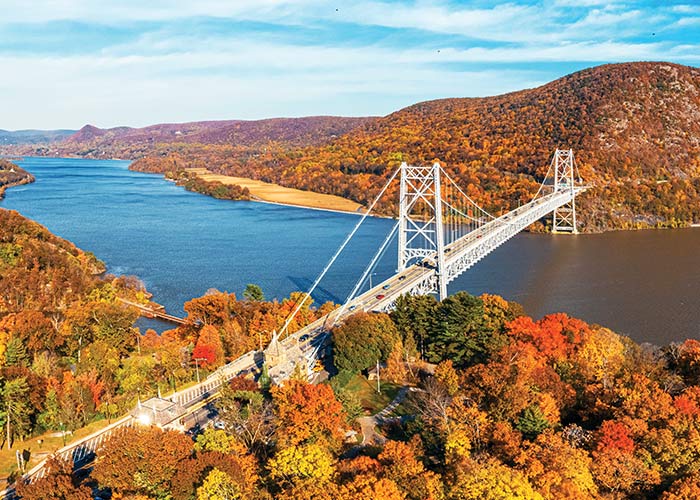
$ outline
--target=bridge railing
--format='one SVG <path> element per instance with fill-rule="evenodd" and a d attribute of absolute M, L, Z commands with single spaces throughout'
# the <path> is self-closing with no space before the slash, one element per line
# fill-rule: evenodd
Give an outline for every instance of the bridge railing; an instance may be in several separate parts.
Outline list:
<path fill-rule="evenodd" d="M 135 425 L 135 420 L 129 415 L 113 423 L 108 426 L 57 450 L 52 455 L 57 456 L 73 464 L 73 468 L 79 468 L 87 462 L 93 459 L 102 444 L 117 433 L 122 432 L 126 429 Z M 48 457 L 47 457 L 32 468 L 19 479 L 20 481 L 31 482 L 40 479 L 46 475 L 49 471 L 47 467 Z M 17 498 L 14 485 L 0 492 L 0 498 L 12 500 Z"/>

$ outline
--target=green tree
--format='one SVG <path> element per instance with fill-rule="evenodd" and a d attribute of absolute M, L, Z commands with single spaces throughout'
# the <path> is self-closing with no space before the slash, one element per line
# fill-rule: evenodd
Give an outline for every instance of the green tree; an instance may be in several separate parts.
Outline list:
<path fill-rule="evenodd" d="M 432 335 L 436 327 L 436 320 L 438 303 L 433 296 L 428 295 L 418 296 L 404 295 L 397 298 L 395 310 L 391 312 L 391 317 L 407 349 L 415 345 L 422 358 L 425 354 L 428 340 Z"/>
<path fill-rule="evenodd" d="M 193 448 L 197 451 L 217 451 L 223 453 L 230 453 L 235 443 L 235 438 L 231 437 L 223 430 L 215 429 L 212 427 L 207 427 L 203 433 L 198 435 Z"/>
<path fill-rule="evenodd" d="M 437 326 L 429 341 L 427 355 L 428 361 L 435 362 L 451 359 L 456 367 L 464 367 L 486 359 L 489 354 L 504 344 L 505 338 L 488 329 L 485 324 L 485 314 L 483 301 L 465 292 L 459 292 L 442 301 L 437 310 Z"/>
<path fill-rule="evenodd" d="M 374 366 L 378 360 L 385 361 L 389 356 L 393 347 L 400 338 L 399 334 L 389 316 L 382 314 L 357 313 L 351 316 L 340 326 L 333 330 L 334 364 L 339 371 L 344 370 L 356 373 Z"/>
<path fill-rule="evenodd" d="M 244 298 L 251 301 L 261 302 L 265 300 L 265 297 L 261 287 L 255 284 L 247 284 L 245 289 L 243 293 Z"/>
<path fill-rule="evenodd" d="M 53 430 L 58 429 L 62 420 L 61 413 L 61 407 L 58 395 L 55 389 L 52 388 L 48 390 L 44 404 L 44 410 L 38 417 L 38 421 L 40 425 L 49 430 Z"/>
<path fill-rule="evenodd" d="M 525 409 L 519 419 L 515 427 L 522 432 L 524 436 L 530 439 L 534 439 L 536 437 L 550 425 L 539 405 L 533 404 Z"/>
<path fill-rule="evenodd" d="M 7 445 L 10 450 L 14 436 L 24 436 L 30 427 L 30 409 L 28 403 L 28 398 L 29 388 L 26 380 L 23 376 L 12 380 L 7 380 L 4 385 L 2 391 L 2 398 L 5 415 L 6 437 Z"/>
<path fill-rule="evenodd" d="M 5 353 L 5 364 L 8 366 L 28 366 L 30 363 L 29 357 L 25 346 L 21 339 L 14 337 L 8 342 Z"/>

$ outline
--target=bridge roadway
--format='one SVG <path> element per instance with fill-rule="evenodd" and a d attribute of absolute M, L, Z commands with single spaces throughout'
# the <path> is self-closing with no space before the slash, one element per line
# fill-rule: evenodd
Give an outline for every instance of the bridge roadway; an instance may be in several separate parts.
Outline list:
<path fill-rule="evenodd" d="M 377 285 L 346 304 L 282 340 L 280 344 L 289 354 L 287 363 L 270 370 L 270 374 L 279 382 L 291 375 L 295 363 L 301 361 L 310 365 L 329 341 L 328 331 L 335 323 L 358 311 L 386 311 L 392 308 L 397 298 L 404 294 L 430 293 L 436 289 L 437 277 L 435 267 L 415 264 Z M 485 224 L 445 247 L 445 261 L 448 283 L 513 236 L 557 208 L 572 201 L 571 191 L 558 191 L 537 199 Z M 218 369 L 199 384 L 178 392 L 166 398 L 184 408 L 182 414 L 164 427 L 179 428 L 181 419 L 200 409 L 202 404 L 216 396 L 222 384 L 236 376 L 259 370 L 263 363 L 263 354 L 258 351 L 251 351 Z M 100 445 L 113 433 L 134 425 L 136 419 L 132 416 L 127 416 L 103 430 L 57 451 L 59 455 L 73 460 L 77 467 L 91 462 Z M 46 472 L 42 461 L 24 476 L 35 479 L 43 476 Z M 0 493 L 0 498 L 15 498 L 14 489 L 11 487 Z M 575 196 L 587 188 L 578 186 L 575 190 Z"/>
<path fill-rule="evenodd" d="M 427 263 L 425 265 L 415 264 L 399 272 L 360 295 L 345 305 L 303 328 L 281 341 L 282 346 L 292 353 L 287 366 L 278 367 L 277 371 L 270 374 L 277 380 L 282 380 L 290 375 L 294 364 L 303 355 L 310 363 L 326 342 L 328 330 L 339 321 L 358 311 L 368 311 L 385 312 L 392 309 L 398 297 L 405 294 L 426 294 L 436 291 L 438 278 L 434 265 Z M 545 195 L 486 223 L 445 247 L 445 264 L 447 283 L 452 281 L 495 249 L 530 225 L 556 209 L 571 202 L 573 193 L 568 189 Z M 586 187 L 575 187 L 573 194 L 577 197 Z"/>

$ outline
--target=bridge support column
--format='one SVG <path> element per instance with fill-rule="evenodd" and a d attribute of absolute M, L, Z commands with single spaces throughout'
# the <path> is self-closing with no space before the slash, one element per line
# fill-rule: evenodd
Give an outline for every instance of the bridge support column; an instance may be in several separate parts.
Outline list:
<path fill-rule="evenodd" d="M 398 272 L 404 271 L 409 265 L 419 262 L 434 266 L 437 278 L 436 289 L 442 301 L 447 295 L 447 279 L 445 261 L 445 240 L 443 214 L 443 205 L 441 189 L 441 166 L 437 162 L 430 166 L 413 166 L 403 163 L 400 168 L 400 191 L 398 243 Z"/>
<path fill-rule="evenodd" d="M 397 273 L 406 269 L 407 258 L 407 254 L 406 250 L 407 244 L 408 214 L 410 210 L 407 192 L 407 188 L 406 171 L 408 168 L 407 162 L 403 162 L 400 167 L 400 182 L 399 205 L 399 218 L 398 241 L 398 260 Z"/>
<path fill-rule="evenodd" d="M 440 164 L 436 162 L 433 165 L 433 171 L 434 193 L 435 199 L 434 203 L 435 213 L 435 228 L 437 252 L 436 261 L 436 269 L 438 281 L 438 286 L 439 300 L 442 301 L 447 297 L 447 281 L 445 261 L 445 242 L 443 220 L 443 214 L 441 193 Z"/>
<path fill-rule="evenodd" d="M 557 149 L 555 152 L 554 163 L 554 192 L 570 192 L 571 196 L 571 202 L 561 206 L 553 211 L 553 218 L 552 233 L 564 233 L 577 234 L 575 195 L 574 153 L 572 149 L 564 150 Z"/>

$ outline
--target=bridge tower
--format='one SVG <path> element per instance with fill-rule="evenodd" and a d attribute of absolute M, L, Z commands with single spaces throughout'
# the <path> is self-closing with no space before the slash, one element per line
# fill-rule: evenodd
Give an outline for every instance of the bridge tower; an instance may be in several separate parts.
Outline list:
<path fill-rule="evenodd" d="M 558 208 L 553 211 L 553 222 L 552 233 L 566 233 L 577 234 L 575 195 L 574 153 L 572 149 L 564 150 L 556 149 L 554 159 L 554 192 L 570 192 L 572 201 Z"/>
<path fill-rule="evenodd" d="M 431 166 L 412 166 L 402 162 L 400 169 L 400 193 L 398 247 L 398 272 L 402 271 L 412 264 L 430 258 L 430 264 L 435 266 L 437 277 L 437 290 L 441 301 L 447 297 L 447 282 L 444 249 L 445 245 L 440 175 L 440 164 L 436 162 Z"/>

